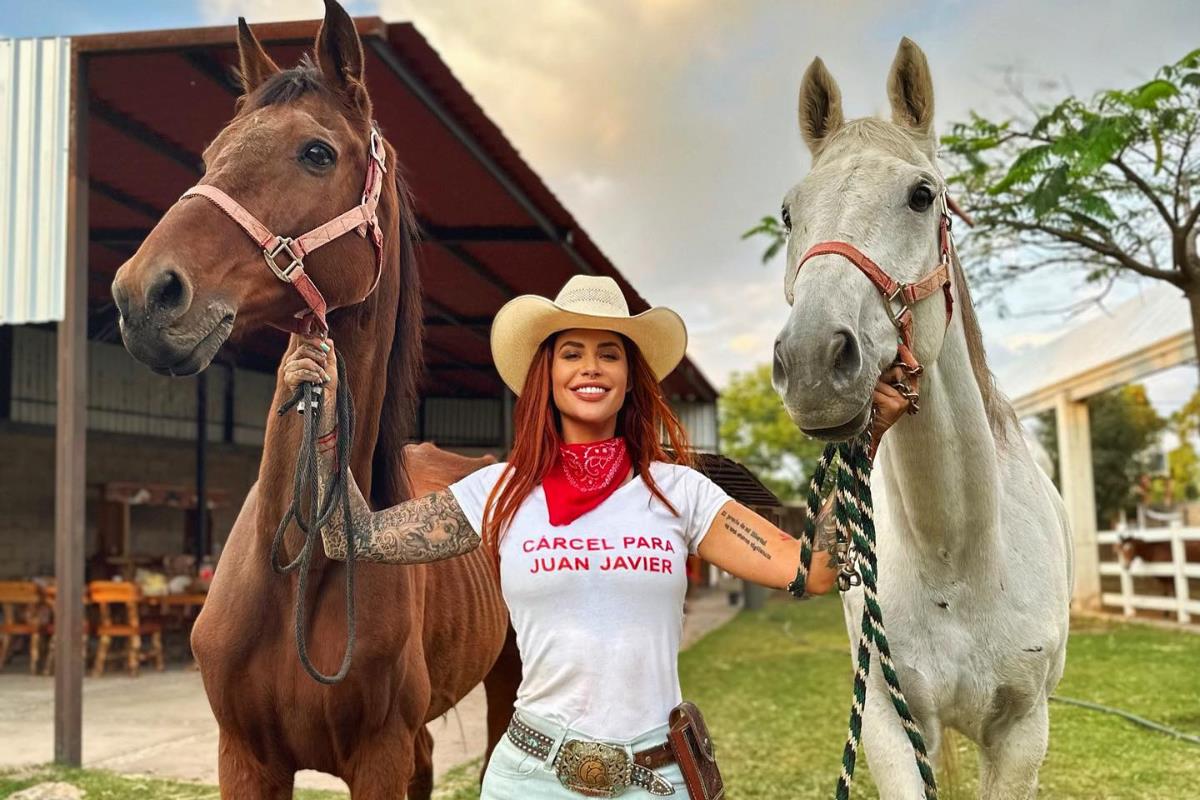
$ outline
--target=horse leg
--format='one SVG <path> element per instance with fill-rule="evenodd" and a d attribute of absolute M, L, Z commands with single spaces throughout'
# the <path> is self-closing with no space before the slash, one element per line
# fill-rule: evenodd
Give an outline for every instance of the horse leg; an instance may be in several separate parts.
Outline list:
<path fill-rule="evenodd" d="M 1048 703 L 1043 699 L 1023 716 L 1016 719 L 1002 729 L 985 731 L 984 741 L 980 749 L 980 799 L 985 800 L 1026 800 L 1037 795 L 1038 771 L 1046 753 L 1048 742 Z"/>
<path fill-rule="evenodd" d="M 222 800 L 290 800 L 293 795 L 294 771 L 269 767 L 258 760 L 247 746 L 222 730 L 219 737 L 218 774 Z"/>
<path fill-rule="evenodd" d="M 481 783 L 493 750 L 505 733 L 512 717 L 514 705 L 522 675 L 520 657 L 514 629 L 510 625 L 500 655 L 484 680 L 487 708 L 487 717 L 488 739 L 480 774 Z"/>
<path fill-rule="evenodd" d="M 398 800 L 405 797 L 406 790 L 410 792 L 417 780 L 414 776 L 414 759 L 416 755 L 417 742 L 421 737 L 415 730 L 423 730 L 423 725 L 417 729 L 397 730 L 384 734 L 378 742 L 358 747 L 355 752 L 346 774 L 342 776 L 349 787 L 352 800 Z M 432 768 L 430 763 L 429 772 L 429 786 L 424 795 L 408 794 L 411 799 L 428 798 L 432 787 Z M 432 748 L 432 737 L 428 737 L 427 747 Z"/>
<path fill-rule="evenodd" d="M 417 730 L 414 740 L 414 770 L 409 786 L 407 796 L 408 800 L 430 800 L 433 789 L 433 767 L 432 754 L 434 742 L 431 734 L 426 726 L 422 726 Z"/>
<path fill-rule="evenodd" d="M 879 675 L 876 661 L 873 673 L 868 682 L 868 691 L 863 715 L 862 736 L 871 773 L 882 800 L 921 800 L 925 797 L 924 784 L 917 767 L 913 748 L 893 705 L 885 682 Z M 905 681 L 902 675 L 902 684 L 923 736 L 930 760 L 935 763 L 941 732 L 936 720 L 930 715 L 917 715 L 912 701 L 915 695 L 913 680 Z"/>

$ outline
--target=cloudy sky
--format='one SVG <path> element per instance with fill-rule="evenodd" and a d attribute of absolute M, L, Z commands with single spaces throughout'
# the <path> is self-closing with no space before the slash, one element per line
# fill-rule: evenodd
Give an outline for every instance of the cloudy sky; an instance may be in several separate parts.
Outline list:
<path fill-rule="evenodd" d="M 1144 81 L 1161 65 L 1200 45 L 1200 4 L 1193 0 L 940 2 L 648 0 L 351 0 L 350 12 L 413 21 L 491 117 L 646 298 L 681 311 L 692 334 L 691 354 L 711 380 L 722 385 L 730 372 L 764 361 L 787 312 L 781 291 L 783 263 L 759 264 L 760 244 L 740 241 L 740 234 L 764 213 L 775 213 L 785 191 L 806 172 L 809 160 L 798 135 L 795 110 L 800 74 L 820 54 L 840 84 L 848 116 L 886 113 L 885 77 L 899 38 L 908 34 L 924 48 L 933 71 L 939 129 L 975 110 L 1003 115 L 1015 105 L 1001 91 L 1007 71 L 1035 95 L 1081 94 Z M 41 35 L 232 23 L 240 13 L 253 22 L 320 16 L 319 0 L 42 0 L 0 0 L 0 35 Z M 1012 316 L 985 307 L 981 314 L 993 363 L 1003 371 L 1017 356 L 1074 324 L 1061 313 L 1033 313 L 1068 305 L 1089 291 L 1075 274 L 1048 274 L 1015 282 L 1006 293 Z M 1151 387 L 1157 402 L 1168 411 L 1195 388 L 1195 371 L 1187 368 L 1159 378 Z M 1143 288 L 1130 280 L 1111 293 L 1109 306 Z"/>

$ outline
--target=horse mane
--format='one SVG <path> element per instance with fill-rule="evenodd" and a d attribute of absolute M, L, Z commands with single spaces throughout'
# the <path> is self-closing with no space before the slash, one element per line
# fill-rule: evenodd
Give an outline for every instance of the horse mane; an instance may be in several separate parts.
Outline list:
<path fill-rule="evenodd" d="M 872 117 L 864 117 L 849 120 L 833 133 L 822 147 L 818 156 L 813 157 L 813 165 L 829 156 L 830 152 L 841 149 L 850 149 L 853 153 L 862 147 L 871 147 L 880 149 L 905 161 L 915 162 L 922 158 L 928 158 L 911 135 L 894 123 Z"/>
<path fill-rule="evenodd" d="M 392 151 L 391 158 L 397 201 L 398 230 L 392 232 L 399 244 L 399 281 L 395 329 L 387 364 L 387 381 L 380 417 L 379 432 L 373 453 L 371 499 L 376 508 L 386 508 L 408 499 L 411 493 L 405 468 L 405 444 L 411 437 L 419 403 L 419 386 L 423 372 L 423 314 L 421 280 L 415 246 L 417 223 L 410 191 Z"/>
<path fill-rule="evenodd" d="M 297 66 L 279 71 L 265 80 L 257 90 L 238 99 L 244 101 L 253 109 L 289 103 L 309 93 L 331 93 L 324 81 L 323 75 L 309 53 L 303 53 Z"/>
<path fill-rule="evenodd" d="M 958 311 L 963 327 L 971 367 L 983 401 L 986 416 L 994 438 L 1001 444 L 1005 443 L 1013 431 L 1019 429 L 1019 421 L 1014 410 L 997 386 L 995 377 L 988 365 L 981 329 L 975 311 L 966 277 L 955 246 L 951 243 L 951 263 Z"/>

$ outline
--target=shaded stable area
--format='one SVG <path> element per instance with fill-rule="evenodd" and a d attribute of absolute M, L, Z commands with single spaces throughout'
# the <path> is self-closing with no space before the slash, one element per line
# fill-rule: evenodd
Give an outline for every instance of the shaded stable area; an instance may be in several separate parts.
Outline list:
<path fill-rule="evenodd" d="M 81 629 L 86 558 L 131 570 L 146 552 L 190 550 L 197 562 L 222 540 L 257 470 L 263 425 L 285 336 L 275 330 L 257 331 L 227 344 L 207 373 L 185 380 L 156 377 L 122 352 L 110 290 L 112 277 L 166 210 L 202 175 L 201 152 L 232 115 L 237 96 L 235 28 L 225 27 L 0 42 L 0 97 L 12 146 L 0 168 L 0 192 L 13 210 L 0 251 L 0 284 L 13 290 L 0 300 L 0 451 L 21 454 L 0 466 L 9 522 L 0 532 L 0 552 L 26 576 L 55 571 L 54 616 L 58 629 Z M 504 452 L 510 439 L 512 398 L 490 364 L 489 323 L 504 301 L 523 293 L 553 295 L 572 274 L 610 275 L 620 284 L 634 314 L 650 308 L 484 113 L 415 28 L 367 17 L 356 22 L 365 46 L 367 81 L 382 131 L 395 147 L 414 199 L 422 231 L 418 252 L 424 286 L 425 372 L 417 437 L 465 452 Z M 80 763 L 82 637 L 64 636 L 55 644 L 55 759 Z M 716 391 L 687 358 L 663 385 L 698 448 L 716 448 Z M 257 35 L 278 64 L 290 66 L 312 45 L 318 22 L 255 25 Z M 137 499 L 165 492 L 180 499 L 159 505 Z M 244 236 L 231 225 L 230 246 L 245 246 Z"/>

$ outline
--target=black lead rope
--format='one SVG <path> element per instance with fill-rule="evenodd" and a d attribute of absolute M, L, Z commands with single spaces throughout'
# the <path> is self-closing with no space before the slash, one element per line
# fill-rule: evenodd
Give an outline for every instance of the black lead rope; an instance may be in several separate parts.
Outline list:
<path fill-rule="evenodd" d="M 351 665 L 356 633 L 354 588 L 355 566 L 355 549 L 349 497 L 350 467 L 350 449 L 353 441 L 354 414 L 343 364 L 339 358 L 336 404 L 337 466 L 325 496 L 320 498 L 318 476 L 319 462 L 318 445 L 322 390 L 311 382 L 303 382 L 292 397 L 277 410 L 280 416 L 299 405 L 304 421 L 301 445 L 294 476 L 292 501 L 277 529 L 271 545 L 270 562 L 275 573 L 283 575 L 298 571 L 295 620 L 295 636 L 299 658 L 304 668 L 314 680 L 331 686 L 345 679 Z M 307 586 L 312 556 L 319 539 L 321 530 L 338 510 L 339 505 L 343 518 L 343 529 L 346 539 L 345 590 L 347 637 L 341 666 L 334 675 L 325 675 L 313 665 L 308 652 L 307 639 L 308 612 L 306 604 Z M 286 565 L 280 563 L 279 556 L 287 528 L 293 520 L 305 536 L 304 544 L 295 559 Z M 308 492 L 308 509 L 305 513 L 303 500 L 306 487 Z"/>

